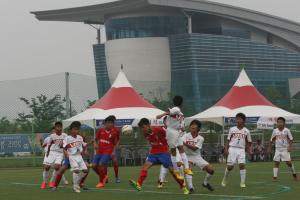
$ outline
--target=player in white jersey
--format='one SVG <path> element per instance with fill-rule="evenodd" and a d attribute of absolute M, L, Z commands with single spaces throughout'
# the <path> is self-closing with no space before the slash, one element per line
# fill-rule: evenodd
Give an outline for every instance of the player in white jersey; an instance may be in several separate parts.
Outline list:
<path fill-rule="evenodd" d="M 250 147 L 250 158 L 253 154 L 254 161 L 256 161 L 256 157 L 255 148 L 252 144 Z"/>
<path fill-rule="evenodd" d="M 273 141 L 275 141 L 275 145 L 276 149 L 275 154 L 273 160 L 275 161 L 275 165 L 273 171 L 274 175 L 273 182 L 277 182 L 277 178 L 278 168 L 281 160 L 282 161 L 286 161 L 286 163 L 289 167 L 296 182 L 298 180 L 298 176 L 295 172 L 294 167 L 291 161 L 290 152 L 293 141 L 293 138 L 289 129 L 285 128 L 285 118 L 281 117 L 280 116 L 277 120 L 277 122 L 278 128 L 273 131 L 269 145 L 267 154 L 270 154 Z"/>
<path fill-rule="evenodd" d="M 261 161 L 264 161 L 265 152 L 264 151 L 265 149 L 263 144 L 261 144 L 261 140 L 257 140 L 257 145 L 255 145 L 255 148 L 257 151 Z"/>
<path fill-rule="evenodd" d="M 169 146 L 170 146 L 172 155 L 171 158 L 175 172 L 175 177 L 176 175 L 178 179 L 182 180 L 184 179 L 177 165 L 176 154 L 177 156 L 176 149 L 177 147 L 178 149 L 181 157 L 183 161 L 185 166 L 184 172 L 185 174 L 194 175 L 189 167 L 188 160 L 183 147 L 183 141 L 182 143 L 181 133 L 184 129 L 184 118 L 183 114 L 180 109 L 182 108 L 183 104 L 183 99 L 181 96 L 177 95 L 173 98 L 173 103 L 175 107 L 160 115 L 157 115 L 156 119 L 159 119 L 167 115 L 167 130 L 166 135 Z"/>
<path fill-rule="evenodd" d="M 63 157 L 63 151 L 62 147 L 63 141 L 68 135 L 66 133 L 62 133 L 62 123 L 60 122 L 56 122 L 55 125 L 55 132 L 57 133 L 52 134 L 49 139 L 49 143 L 48 150 L 46 156 L 47 158 L 45 162 L 43 176 L 43 183 L 41 187 L 43 189 L 45 189 L 47 185 L 47 180 L 49 173 L 50 167 L 54 165 L 54 171 L 52 175 L 55 178 L 57 174 L 61 164 Z"/>
<path fill-rule="evenodd" d="M 189 167 L 192 168 L 194 164 L 200 171 L 203 170 L 207 172 L 206 178 L 202 184 L 203 187 L 207 187 L 210 191 L 214 191 L 214 189 L 209 183 L 209 182 L 212 177 L 214 173 L 214 170 L 212 166 L 206 161 L 201 157 L 200 151 L 202 147 L 203 141 L 204 143 L 204 138 L 198 134 L 201 128 L 201 122 L 197 120 L 193 120 L 190 124 L 191 132 L 184 135 L 182 139 L 183 139 L 184 148 L 189 162 Z M 187 174 L 186 176 L 187 182 L 189 186 L 190 191 L 189 194 L 194 194 L 194 188 L 192 182 L 192 176 L 191 176 Z"/>
<path fill-rule="evenodd" d="M 87 156 L 88 154 L 86 146 L 86 143 L 84 142 L 82 137 L 78 135 L 80 130 L 81 124 L 80 122 L 76 121 L 75 121 L 70 125 L 70 129 L 71 135 L 66 137 L 63 142 L 63 150 L 66 155 L 69 159 L 71 167 L 71 171 L 73 171 L 73 190 L 78 193 L 80 192 L 78 184 L 78 181 L 84 177 L 85 177 L 88 172 L 87 166 L 86 166 L 85 162 L 82 157 L 81 152 L 83 152 L 83 148 L 85 150 L 84 152 Z M 79 170 L 83 170 L 82 171 L 79 175 Z"/>
<path fill-rule="evenodd" d="M 251 139 L 250 132 L 246 127 L 245 129 L 244 124 L 246 120 L 246 116 L 242 113 L 238 113 L 236 116 L 236 120 L 237 126 L 230 129 L 226 144 L 224 155 L 227 156 L 227 163 L 228 167 L 226 168 L 224 177 L 222 181 L 222 186 L 225 187 L 227 182 L 228 177 L 230 173 L 234 166 L 238 164 L 240 169 L 241 180 L 240 187 L 246 187 L 245 182 L 246 175 L 245 162 L 245 147 L 247 150 L 247 152 L 250 152 L 250 146 L 252 141 Z M 247 156 L 248 160 L 250 160 L 250 153 L 248 153 Z"/>

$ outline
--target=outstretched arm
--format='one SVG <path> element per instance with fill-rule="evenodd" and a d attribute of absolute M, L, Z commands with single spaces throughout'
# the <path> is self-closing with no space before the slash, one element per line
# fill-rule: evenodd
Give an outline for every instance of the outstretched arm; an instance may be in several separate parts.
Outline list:
<path fill-rule="evenodd" d="M 164 113 L 160 115 L 155 116 L 157 117 L 155 118 L 160 119 L 163 117 L 167 115 L 170 115 L 170 111 Z"/>

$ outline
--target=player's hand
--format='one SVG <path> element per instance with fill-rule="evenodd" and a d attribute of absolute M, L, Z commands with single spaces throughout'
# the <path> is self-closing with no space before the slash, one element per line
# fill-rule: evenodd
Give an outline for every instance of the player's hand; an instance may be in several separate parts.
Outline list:
<path fill-rule="evenodd" d="M 167 153 L 170 157 L 171 153 L 171 151 L 170 147 L 167 151 Z"/>
<path fill-rule="evenodd" d="M 183 127 L 182 129 L 181 127 L 181 131 L 184 132 L 187 130 Z"/>
<path fill-rule="evenodd" d="M 225 149 L 224 156 L 228 156 L 229 153 L 227 149 L 226 151 Z"/>
<path fill-rule="evenodd" d="M 161 115 L 157 115 L 156 118 L 157 119 L 161 119 L 162 116 Z"/>
<path fill-rule="evenodd" d="M 91 143 L 94 142 L 94 139 L 91 139 Z"/>
<path fill-rule="evenodd" d="M 268 149 L 267 154 L 269 155 L 271 151 L 272 150 Z"/>
<path fill-rule="evenodd" d="M 98 146 L 96 145 L 94 145 L 94 149 L 97 150 L 98 148 Z"/>
<path fill-rule="evenodd" d="M 84 151 L 84 154 L 88 155 L 90 154 L 86 151 Z"/>
<path fill-rule="evenodd" d="M 289 148 L 288 146 L 287 151 L 290 152 L 290 147 Z"/>
<path fill-rule="evenodd" d="M 49 152 L 47 152 L 46 157 L 50 156 L 49 155 Z"/>
<path fill-rule="evenodd" d="M 249 162 L 251 159 L 250 154 L 246 153 L 248 154 L 246 155 Z"/>
<path fill-rule="evenodd" d="M 63 141 L 60 141 L 60 145 L 63 146 Z"/>
<path fill-rule="evenodd" d="M 111 153 L 111 158 L 114 158 L 115 157 L 115 153 L 113 153 L 115 152 Z"/>

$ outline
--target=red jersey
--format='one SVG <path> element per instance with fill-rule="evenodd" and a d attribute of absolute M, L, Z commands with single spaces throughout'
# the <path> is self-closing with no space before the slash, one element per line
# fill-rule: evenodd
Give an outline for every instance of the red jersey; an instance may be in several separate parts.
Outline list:
<path fill-rule="evenodd" d="M 120 140 L 120 132 L 119 128 L 115 127 L 113 129 L 115 132 L 117 136 L 117 140 Z"/>
<path fill-rule="evenodd" d="M 114 146 L 117 142 L 117 135 L 115 131 L 113 130 L 112 130 L 109 132 L 106 131 L 106 127 L 99 129 L 96 136 L 95 140 L 99 140 L 99 146 L 98 153 L 96 154 L 101 155 L 106 154 L 110 155 L 112 150 L 113 150 L 113 144 Z"/>
<path fill-rule="evenodd" d="M 159 127 L 153 127 L 153 133 L 143 133 L 144 137 L 149 140 L 149 141 L 151 145 L 151 154 L 154 154 L 167 153 L 167 149 L 166 147 L 168 144 L 166 138 L 166 132 L 163 128 Z"/>

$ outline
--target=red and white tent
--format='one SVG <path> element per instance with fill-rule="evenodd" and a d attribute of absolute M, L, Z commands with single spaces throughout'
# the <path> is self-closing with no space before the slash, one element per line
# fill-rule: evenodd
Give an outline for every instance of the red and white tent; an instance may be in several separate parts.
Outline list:
<path fill-rule="evenodd" d="M 192 117 L 186 118 L 185 123 L 188 124 L 193 120 L 196 119 L 203 122 L 214 122 L 223 126 L 227 124 L 235 123 L 235 118 L 236 114 L 241 112 L 245 114 L 247 118 L 246 122 L 255 123 L 258 121 L 267 122 L 271 122 L 276 123 L 278 117 L 285 117 L 287 123 L 296 123 L 300 122 L 300 116 L 286 111 L 277 107 L 271 103 L 258 92 L 251 82 L 246 73 L 243 68 L 236 82 L 229 92 L 216 104 L 212 107 Z"/>
<path fill-rule="evenodd" d="M 148 118 L 153 126 L 163 126 L 163 121 L 155 119 L 157 115 L 165 112 L 155 107 L 148 102 L 144 99 L 136 92 L 127 79 L 122 69 L 121 69 L 115 81 L 107 93 L 96 103 L 91 107 L 85 111 L 69 119 L 63 120 L 63 127 L 67 129 L 73 121 L 80 121 L 84 125 L 94 128 L 104 126 L 104 119 L 110 115 L 115 115 L 117 119 L 116 122 L 116 126 L 120 126 L 127 125 L 137 126 L 137 125 L 141 118 Z"/>

